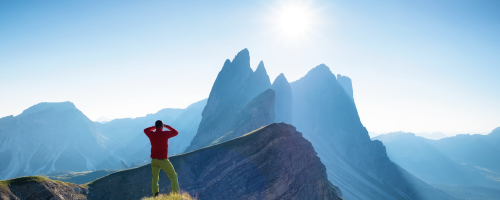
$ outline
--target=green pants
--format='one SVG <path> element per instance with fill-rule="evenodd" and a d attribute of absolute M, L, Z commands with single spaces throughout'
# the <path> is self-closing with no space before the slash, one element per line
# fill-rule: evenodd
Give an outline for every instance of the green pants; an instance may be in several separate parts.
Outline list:
<path fill-rule="evenodd" d="M 161 168 L 168 176 L 171 182 L 172 190 L 173 192 L 177 192 L 178 193 L 180 191 L 178 183 L 178 178 L 174 168 L 170 161 L 168 159 L 160 160 L 156 159 L 152 159 L 151 163 L 152 173 L 152 189 L 153 195 L 159 192 L 159 187 L 158 183 L 159 179 L 159 173 Z"/>

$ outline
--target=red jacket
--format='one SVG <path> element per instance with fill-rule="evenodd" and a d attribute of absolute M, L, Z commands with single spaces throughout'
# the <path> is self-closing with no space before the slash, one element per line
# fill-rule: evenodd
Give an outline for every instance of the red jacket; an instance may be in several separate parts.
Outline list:
<path fill-rule="evenodd" d="M 168 157 L 168 139 L 177 135 L 178 135 L 178 131 L 168 125 L 164 126 L 171 131 L 163 131 L 163 127 L 161 130 L 156 130 L 156 127 L 154 126 L 144 129 L 144 132 L 148 137 L 151 143 L 151 158 L 160 159 L 167 159 Z"/>

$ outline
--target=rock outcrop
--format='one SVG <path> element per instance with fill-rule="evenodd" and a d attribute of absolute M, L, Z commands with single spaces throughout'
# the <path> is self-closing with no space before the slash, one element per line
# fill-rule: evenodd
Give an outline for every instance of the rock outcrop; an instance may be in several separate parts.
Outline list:
<path fill-rule="evenodd" d="M 330 181 L 341 189 L 346 199 L 453 199 L 452 197 L 440 191 L 410 174 L 392 162 L 387 156 L 385 148 L 381 141 L 371 141 L 367 131 L 361 122 L 353 99 L 349 81 L 347 77 L 340 76 L 340 83 L 326 65 L 322 64 L 311 70 L 303 78 L 291 83 L 294 101 L 293 114 L 294 124 L 313 145 L 322 161 L 326 166 Z"/>
<path fill-rule="evenodd" d="M 254 73 L 250 67 L 250 58 L 248 50 L 244 49 L 238 53 L 232 61 L 226 60 L 223 67 L 219 73 L 211 90 L 207 104 L 204 109 L 202 115 L 202 119 L 199 125 L 197 133 L 191 142 L 186 152 L 207 146 L 225 134 L 233 130 L 233 120 L 246 104 L 258 95 L 271 87 L 271 83 L 264 66 L 263 62 L 260 63 Z M 256 127 L 250 127 L 253 130 L 266 124 L 262 124 Z"/>
<path fill-rule="evenodd" d="M 275 122 L 282 122 L 290 124 L 292 123 L 293 104 L 293 100 L 292 91 L 290 84 L 284 75 L 285 74 L 280 74 L 274 81 L 272 85 L 272 89 L 276 92 L 275 109 Z"/>
<path fill-rule="evenodd" d="M 78 200 L 81 199 L 87 199 L 86 196 L 88 194 L 88 190 L 81 186 L 71 183 L 62 182 L 58 181 L 54 181 L 44 177 L 38 176 L 32 176 L 28 177 L 22 177 L 10 180 L 0 181 L 0 200 L 6 200 L 19 199 L 26 200 L 49 199 L 57 200 L 72 199 Z"/>
<path fill-rule="evenodd" d="M 180 189 L 201 200 L 206 199 L 307 199 L 341 199 L 341 192 L 328 181 L 325 167 L 317 156 L 310 142 L 304 139 L 300 133 L 291 125 L 281 123 L 269 125 L 229 141 L 169 158 L 179 176 Z M 88 199 L 139 199 L 146 196 L 151 196 L 151 169 L 149 164 L 138 168 L 116 172 L 88 184 L 89 192 Z M 160 174 L 160 193 L 166 193 L 171 191 L 170 181 L 165 173 Z"/>
<path fill-rule="evenodd" d="M 74 104 L 70 102 L 64 102 L 60 103 L 41 103 L 33 106 L 24 111 L 20 115 L 5 117 L 0 119 L 0 169 L 0 179 L 6 179 L 23 176 L 39 174 L 61 170 L 74 171 L 85 171 L 101 169 L 114 169 L 120 167 L 120 159 L 115 155 L 104 147 L 103 143 L 105 139 L 96 129 L 95 124 L 76 108 Z"/>

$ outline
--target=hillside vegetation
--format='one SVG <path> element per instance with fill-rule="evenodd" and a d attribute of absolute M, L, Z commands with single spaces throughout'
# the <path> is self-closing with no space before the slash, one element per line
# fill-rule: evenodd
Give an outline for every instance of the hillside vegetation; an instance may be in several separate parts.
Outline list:
<path fill-rule="evenodd" d="M 196 198 L 192 198 L 188 193 L 182 192 L 180 193 L 171 193 L 167 195 L 160 195 L 157 197 L 149 197 L 143 198 L 140 200 L 196 200 Z"/>

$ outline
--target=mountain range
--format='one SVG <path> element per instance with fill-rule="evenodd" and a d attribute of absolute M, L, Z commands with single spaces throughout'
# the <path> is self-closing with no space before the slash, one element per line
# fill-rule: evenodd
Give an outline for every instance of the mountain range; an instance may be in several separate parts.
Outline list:
<path fill-rule="evenodd" d="M 362 125 L 356 109 L 351 81 L 348 77 L 340 75 L 335 76 L 326 65 L 322 64 L 312 69 L 302 78 L 290 84 L 281 74 L 271 86 L 262 61 L 253 74 L 249 62 L 250 58 L 248 50 L 244 49 L 236 55 L 233 61 L 226 60 L 213 86 L 196 135 L 188 148 L 186 152 L 216 144 L 222 138 L 229 137 L 229 139 L 237 137 L 245 133 L 237 131 L 241 127 L 245 127 L 249 130 L 265 125 L 268 121 L 255 119 L 255 117 L 270 120 L 274 111 L 274 121 L 277 116 L 289 116 L 286 120 L 290 122 L 310 141 L 326 167 L 329 180 L 341 189 L 344 199 L 451 199 L 454 198 L 415 177 L 394 163 L 388 158 L 383 145 L 380 141 L 371 141 L 366 128 Z M 244 116 L 249 107 L 253 107 L 254 116 Z M 274 109 L 269 106 L 259 107 L 254 103 L 260 101 L 265 105 L 272 105 L 274 99 Z M 273 89 L 281 92 L 274 92 L 274 98 L 270 94 Z M 244 119 L 235 124 L 233 119 Z M 276 113 L 284 110 L 288 113 Z M 282 97 L 275 97 L 278 93 Z"/>
<path fill-rule="evenodd" d="M 58 170 L 77 171 L 84 171 L 102 169 L 111 169 L 119 167 L 120 159 L 117 155 L 107 149 L 105 145 L 106 138 L 98 132 L 97 128 L 95 123 L 89 119 L 70 102 L 64 102 L 60 103 L 41 103 L 33 106 L 27 109 L 17 116 L 11 116 L 0 118 L 0 161 L 0 179 L 5 179 L 22 176 L 40 174 Z"/>
<path fill-rule="evenodd" d="M 181 153 L 186 149 L 197 131 L 201 118 L 201 113 L 206 104 L 207 98 L 192 104 L 184 109 L 173 109 L 171 108 L 163 109 L 153 114 L 149 114 L 144 117 L 119 119 L 116 119 L 106 123 L 96 123 L 97 130 L 106 138 L 105 143 L 110 150 L 120 157 L 125 164 L 125 168 L 137 166 L 149 162 L 150 150 L 151 147 L 149 139 L 143 133 L 144 128 L 154 126 L 155 120 L 162 120 L 165 124 L 169 124 L 181 133 L 177 136 L 169 140 L 169 155 L 175 155 Z"/>
<path fill-rule="evenodd" d="M 169 141 L 172 162 L 178 171 L 182 188 L 199 197 L 209 199 L 227 197 L 238 197 L 244 199 L 339 199 L 456 199 L 410 172 L 393 161 L 390 152 L 380 140 L 371 140 L 359 117 L 355 102 L 352 81 L 349 77 L 332 73 L 327 65 L 321 64 L 312 69 L 303 77 L 290 83 L 282 73 L 271 83 L 263 61 L 259 63 L 254 72 L 250 66 L 250 52 L 245 48 L 231 60 L 227 59 L 216 78 L 208 99 L 197 102 L 184 109 L 164 109 L 144 117 L 114 120 L 104 123 L 90 121 L 69 102 L 49 104 L 54 107 L 72 105 L 72 112 L 81 114 L 78 121 L 66 117 L 66 113 L 55 112 L 56 108 L 50 109 L 39 115 L 59 116 L 58 120 L 48 118 L 34 129 L 29 124 L 41 121 L 33 119 L 22 126 L 16 126 L 25 120 L 22 115 L 0 118 L 0 142 L 9 141 L 16 137 L 30 141 L 30 130 L 49 130 L 61 124 L 68 124 L 67 130 L 81 130 L 80 133 L 71 133 L 87 140 L 61 137 L 71 141 L 69 149 L 78 148 L 65 154 L 78 153 L 97 157 L 90 164 L 48 168 L 38 167 L 37 171 L 15 170 L 16 166 L 28 166 L 29 156 L 23 156 L 27 161 L 13 165 L 6 170 L 0 165 L 0 171 L 5 178 L 54 172 L 59 170 L 76 171 L 92 171 L 102 169 L 123 169 L 86 184 L 89 188 L 85 196 L 90 199 L 148 196 L 150 182 L 149 157 L 150 143 L 141 130 L 152 125 L 158 118 L 177 129 L 181 133 Z M 35 151 L 32 147 L 20 148 L 14 145 L 6 148 L 0 147 L 0 157 L 10 161 L 9 166 L 18 151 L 25 151 L 26 155 Z M 165 176 L 161 177 L 161 191 L 169 192 L 168 182 Z M 53 138 L 54 132 L 39 131 L 45 138 Z M 59 151 L 44 151 L 43 155 L 54 157 Z M 51 144 L 53 148 L 67 141 L 61 140 Z M 44 103 L 33 107 L 45 107 Z M 450 147 L 448 151 L 459 151 Z M 38 141 L 29 143 L 36 146 Z M 297 182 L 311 183 L 301 185 Z M 79 146 L 93 147 L 88 149 Z M 19 127 L 25 127 L 22 132 Z M 47 165 L 45 160 L 41 165 Z"/>
<path fill-rule="evenodd" d="M 397 132 L 378 136 L 371 139 L 382 141 L 386 147 L 389 158 L 419 178 L 425 181 L 444 189 L 454 186 L 469 187 L 474 187 L 471 189 L 484 190 L 481 188 L 490 188 L 500 191 L 500 156 L 498 153 L 500 150 L 500 127 L 495 129 L 489 135 L 469 134 L 463 134 L 438 140 L 432 140 L 417 136 L 412 133 Z"/>

